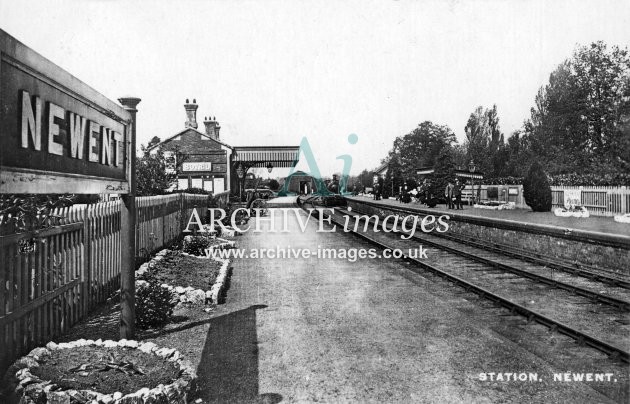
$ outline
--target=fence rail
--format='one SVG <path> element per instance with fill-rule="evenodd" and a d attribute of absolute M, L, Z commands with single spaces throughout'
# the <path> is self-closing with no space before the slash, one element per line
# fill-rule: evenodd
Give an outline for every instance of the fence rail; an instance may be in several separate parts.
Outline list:
<path fill-rule="evenodd" d="M 564 206 L 564 196 L 565 190 L 580 190 L 581 204 L 587 207 L 591 215 L 598 216 L 612 216 L 630 213 L 630 191 L 629 187 L 593 186 L 551 186 L 552 194 L 552 208 Z M 523 185 L 475 185 L 475 195 L 477 195 L 479 189 L 480 200 L 486 200 L 491 199 L 514 202 L 517 208 L 528 209 L 523 196 Z M 470 185 L 467 186 L 463 194 L 464 200 L 471 195 Z M 488 189 L 491 188 L 496 188 L 496 197 L 490 199 Z"/>
<path fill-rule="evenodd" d="M 88 205 L 77 205 L 57 210 L 52 214 L 60 216 L 57 226 L 41 230 L 0 236 L 0 329 L 0 379 L 11 362 L 34 347 L 57 337 L 82 318 L 93 308 L 119 289 L 121 268 L 120 251 L 121 201 L 114 201 Z M 174 194 L 168 195 L 136 198 L 137 214 L 136 239 L 136 258 L 142 259 L 152 252 L 176 240 L 184 228 L 193 209 L 204 210 L 209 206 L 207 195 Z M 214 196 L 220 208 L 226 205 L 228 192 Z"/>

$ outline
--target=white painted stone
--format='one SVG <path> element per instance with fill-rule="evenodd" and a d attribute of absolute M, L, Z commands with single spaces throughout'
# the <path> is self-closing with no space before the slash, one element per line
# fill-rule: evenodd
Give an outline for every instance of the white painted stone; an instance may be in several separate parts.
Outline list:
<path fill-rule="evenodd" d="M 140 395 L 141 396 L 145 396 L 149 394 L 150 390 L 150 389 L 145 387 L 137 391 L 136 394 Z"/>
<path fill-rule="evenodd" d="M 45 356 L 49 355 L 49 350 L 43 347 L 39 347 L 34 349 L 27 355 L 37 360 Z"/>
<path fill-rule="evenodd" d="M 143 352 L 148 353 L 149 353 L 157 348 L 156 344 L 155 344 L 151 342 L 147 342 L 143 343 L 137 348 Z"/>
<path fill-rule="evenodd" d="M 196 290 L 189 290 L 185 293 L 186 301 L 196 305 L 202 305 L 205 303 L 206 297 L 206 293 L 203 291 L 198 289 Z"/>

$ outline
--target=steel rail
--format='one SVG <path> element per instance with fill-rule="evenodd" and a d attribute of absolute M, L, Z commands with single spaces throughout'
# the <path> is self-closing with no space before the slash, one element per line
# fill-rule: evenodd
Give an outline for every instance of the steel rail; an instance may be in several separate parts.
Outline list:
<path fill-rule="evenodd" d="M 497 243 L 491 245 L 461 237 L 443 234 L 433 234 L 433 236 L 456 242 L 464 243 L 474 247 L 516 258 L 532 263 L 541 265 L 574 275 L 583 277 L 592 280 L 608 284 L 610 286 L 615 286 L 630 289 L 630 281 L 607 275 L 564 263 L 556 261 L 549 257 L 544 258 L 539 254 L 530 254 L 510 246 Z"/>
<path fill-rule="evenodd" d="M 489 266 L 527 278 L 577 294 L 618 308 L 626 311 L 630 311 L 630 302 L 620 299 L 598 293 L 591 290 L 540 275 L 503 263 L 452 247 L 448 246 L 414 235 L 413 239 L 437 248 L 469 259 Z M 396 230 L 391 225 L 389 230 L 396 234 L 410 235 L 407 233 Z M 352 212 L 345 211 L 347 214 L 355 216 Z M 344 212 L 343 208 L 338 211 Z"/>
<path fill-rule="evenodd" d="M 522 252 L 508 251 L 501 248 L 501 246 L 489 246 L 486 244 L 449 235 L 443 234 L 433 234 L 433 236 L 448 239 L 452 241 L 474 245 L 475 247 L 525 260 L 532 263 L 544 265 L 565 272 L 575 275 L 579 275 L 592 280 L 612 285 L 630 289 L 630 281 L 625 280 L 594 272 L 590 270 L 562 263 L 549 259 L 543 257 L 538 254 L 535 256 Z M 410 209 L 408 210 L 401 208 L 384 205 L 380 208 L 409 215 L 416 215 L 421 217 L 429 215 L 427 213 L 421 212 Z M 504 247 L 514 250 L 514 247 L 506 246 Z"/>
<path fill-rule="evenodd" d="M 630 353 L 621 348 L 601 340 L 591 335 L 575 329 L 561 322 L 552 319 L 542 314 L 530 309 L 456 276 L 424 262 L 418 259 L 409 257 L 408 255 L 403 253 L 402 259 L 413 263 L 428 271 L 456 284 L 461 286 L 468 291 L 472 291 L 481 297 L 492 301 L 510 310 L 511 314 L 519 314 L 527 318 L 528 322 L 534 321 L 547 327 L 552 331 L 555 331 L 570 337 L 581 345 L 585 344 L 606 354 L 613 358 L 618 358 L 630 364 Z M 353 234 L 370 242 L 384 249 L 392 249 L 392 247 L 362 233 L 352 230 Z M 328 215 L 335 224 L 344 225 L 335 219 L 333 215 Z M 421 272 L 410 268 L 412 271 L 420 274 Z"/>

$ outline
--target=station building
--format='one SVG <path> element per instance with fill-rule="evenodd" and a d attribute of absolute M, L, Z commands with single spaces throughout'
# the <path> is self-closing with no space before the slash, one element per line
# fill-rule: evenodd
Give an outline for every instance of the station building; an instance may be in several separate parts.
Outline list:
<path fill-rule="evenodd" d="M 215 117 L 208 116 L 203 119 L 204 130 L 199 130 L 197 120 L 197 112 L 198 106 L 194 98 L 190 103 L 188 98 L 184 105 L 186 116 L 183 129 L 157 144 L 150 146 L 147 151 L 153 155 L 161 148 L 169 165 L 169 169 L 177 171 L 177 182 L 172 189 L 182 190 L 193 188 L 199 188 L 215 194 L 223 192 L 229 189 L 236 195 L 243 189 L 246 177 L 250 168 L 264 167 L 270 171 L 274 168 L 294 167 L 297 163 L 299 158 L 299 146 L 232 146 L 221 140 L 220 134 L 221 126 Z M 180 163 L 174 160 L 177 156 L 181 159 Z"/>

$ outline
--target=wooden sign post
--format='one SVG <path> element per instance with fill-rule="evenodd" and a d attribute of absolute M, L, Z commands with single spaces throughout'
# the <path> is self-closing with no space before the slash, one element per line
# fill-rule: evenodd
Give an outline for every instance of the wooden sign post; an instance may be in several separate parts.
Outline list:
<path fill-rule="evenodd" d="M 135 203 L 136 107 L 141 100 L 130 96 L 119 100 L 123 107 L 107 98 L 0 29 L 0 194 L 121 194 L 123 201 L 121 216 L 121 255 L 122 271 L 121 278 L 122 306 L 120 334 L 122 338 L 132 339 L 134 335 L 135 316 L 134 303 L 135 296 L 134 271 L 136 215 Z"/>

